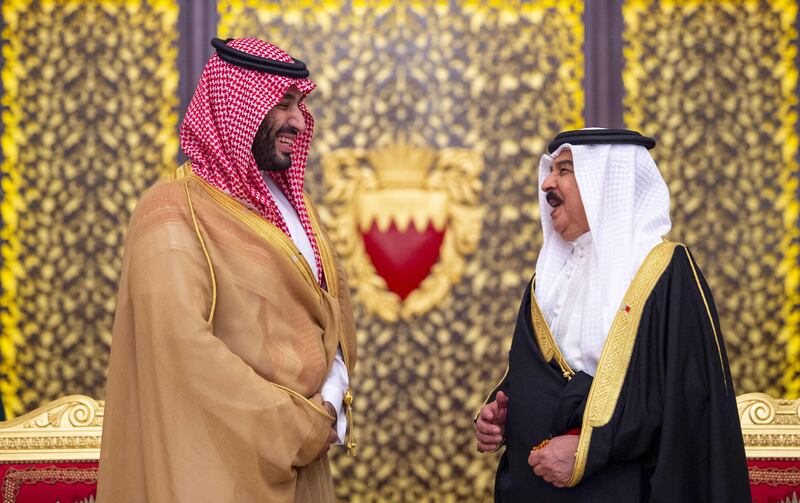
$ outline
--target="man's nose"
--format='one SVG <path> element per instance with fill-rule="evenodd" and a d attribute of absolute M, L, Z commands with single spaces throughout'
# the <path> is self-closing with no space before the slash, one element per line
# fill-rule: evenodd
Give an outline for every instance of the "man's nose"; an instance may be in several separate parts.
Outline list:
<path fill-rule="evenodd" d="M 541 189 L 544 193 L 550 190 L 555 190 L 556 188 L 555 180 L 555 176 L 554 172 L 550 172 L 550 173 L 545 179 L 542 184 Z"/>
<path fill-rule="evenodd" d="M 288 125 L 296 129 L 297 129 L 298 133 L 302 133 L 306 128 L 306 123 L 305 118 L 302 112 L 299 107 L 295 106 L 293 109 L 287 122 Z"/>

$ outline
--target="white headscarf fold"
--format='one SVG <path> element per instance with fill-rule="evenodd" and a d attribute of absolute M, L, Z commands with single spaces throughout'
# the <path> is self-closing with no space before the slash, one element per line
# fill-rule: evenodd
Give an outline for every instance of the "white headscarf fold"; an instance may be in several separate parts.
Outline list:
<path fill-rule="evenodd" d="M 647 149 L 641 146 L 616 144 L 612 145 L 576 145 L 564 144 L 551 154 L 542 155 L 539 165 L 539 188 L 549 174 L 552 161 L 564 148 L 572 151 L 574 171 L 592 235 L 593 259 L 587 263 L 587 289 L 582 308 L 581 347 L 584 355 L 594 362 L 598 361 L 609 330 L 631 280 L 649 252 L 671 228 L 668 188 Z M 540 190 L 539 197 L 544 241 L 537 261 L 535 294 L 538 300 L 546 299 L 550 294 L 549 289 L 573 248 L 554 229 L 545 193 Z"/>

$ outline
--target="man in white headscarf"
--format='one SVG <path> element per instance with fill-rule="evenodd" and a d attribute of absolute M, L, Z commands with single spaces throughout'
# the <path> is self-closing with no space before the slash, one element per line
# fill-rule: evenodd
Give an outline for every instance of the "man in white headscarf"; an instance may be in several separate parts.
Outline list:
<path fill-rule="evenodd" d="M 662 239 L 670 229 L 668 189 L 648 151 L 656 141 L 629 130 L 587 129 L 559 133 L 539 162 L 540 202 L 544 240 L 533 281 L 524 295 L 512 343 L 507 374 L 491 394 L 475 419 L 478 449 L 485 452 L 505 446 L 495 481 L 496 502 L 658 502 L 701 501 L 750 502 L 748 474 L 732 383 L 716 310 L 709 288 L 686 246 Z"/>

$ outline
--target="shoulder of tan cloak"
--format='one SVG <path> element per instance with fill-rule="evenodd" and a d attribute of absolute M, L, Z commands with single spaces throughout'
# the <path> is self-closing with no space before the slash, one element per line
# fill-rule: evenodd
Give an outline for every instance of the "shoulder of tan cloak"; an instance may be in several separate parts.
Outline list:
<path fill-rule="evenodd" d="M 185 179 L 192 175 L 191 161 L 186 161 L 172 172 L 164 176 L 163 179 L 168 181 Z"/>
<path fill-rule="evenodd" d="M 193 178 L 190 166 L 188 162 L 173 172 L 164 176 L 142 193 L 132 214 L 128 228 L 126 240 L 134 239 L 142 232 L 163 219 L 164 215 L 169 214 L 191 226 L 191 211 L 187 194 L 187 187 Z"/>
<path fill-rule="evenodd" d="M 133 213 L 132 220 L 132 225 L 135 220 L 144 218 L 156 211 L 161 212 L 173 210 L 180 213 L 184 213 L 188 214 L 188 206 L 186 198 L 185 186 L 188 182 L 188 178 L 184 178 L 178 179 L 167 176 L 162 178 L 143 192 Z"/>

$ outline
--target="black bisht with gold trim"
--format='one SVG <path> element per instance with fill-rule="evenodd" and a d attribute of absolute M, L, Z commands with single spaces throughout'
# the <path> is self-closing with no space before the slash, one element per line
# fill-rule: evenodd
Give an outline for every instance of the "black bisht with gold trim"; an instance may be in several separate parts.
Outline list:
<path fill-rule="evenodd" d="M 717 313 L 709 288 L 686 246 L 665 242 L 653 249 L 633 280 L 606 341 L 595 377 L 569 369 L 560 353 L 528 286 L 523 298 L 509 356 L 509 372 L 489 397 L 489 402 L 501 388 L 509 397 L 504 451 L 495 477 L 495 501 L 504 503 L 531 502 L 702 502 L 751 503 L 748 473 L 732 383 Z M 558 489 L 534 474 L 527 461 L 531 448 L 548 438 L 562 435 L 574 428 L 581 428 L 575 468 L 569 487 Z"/>

